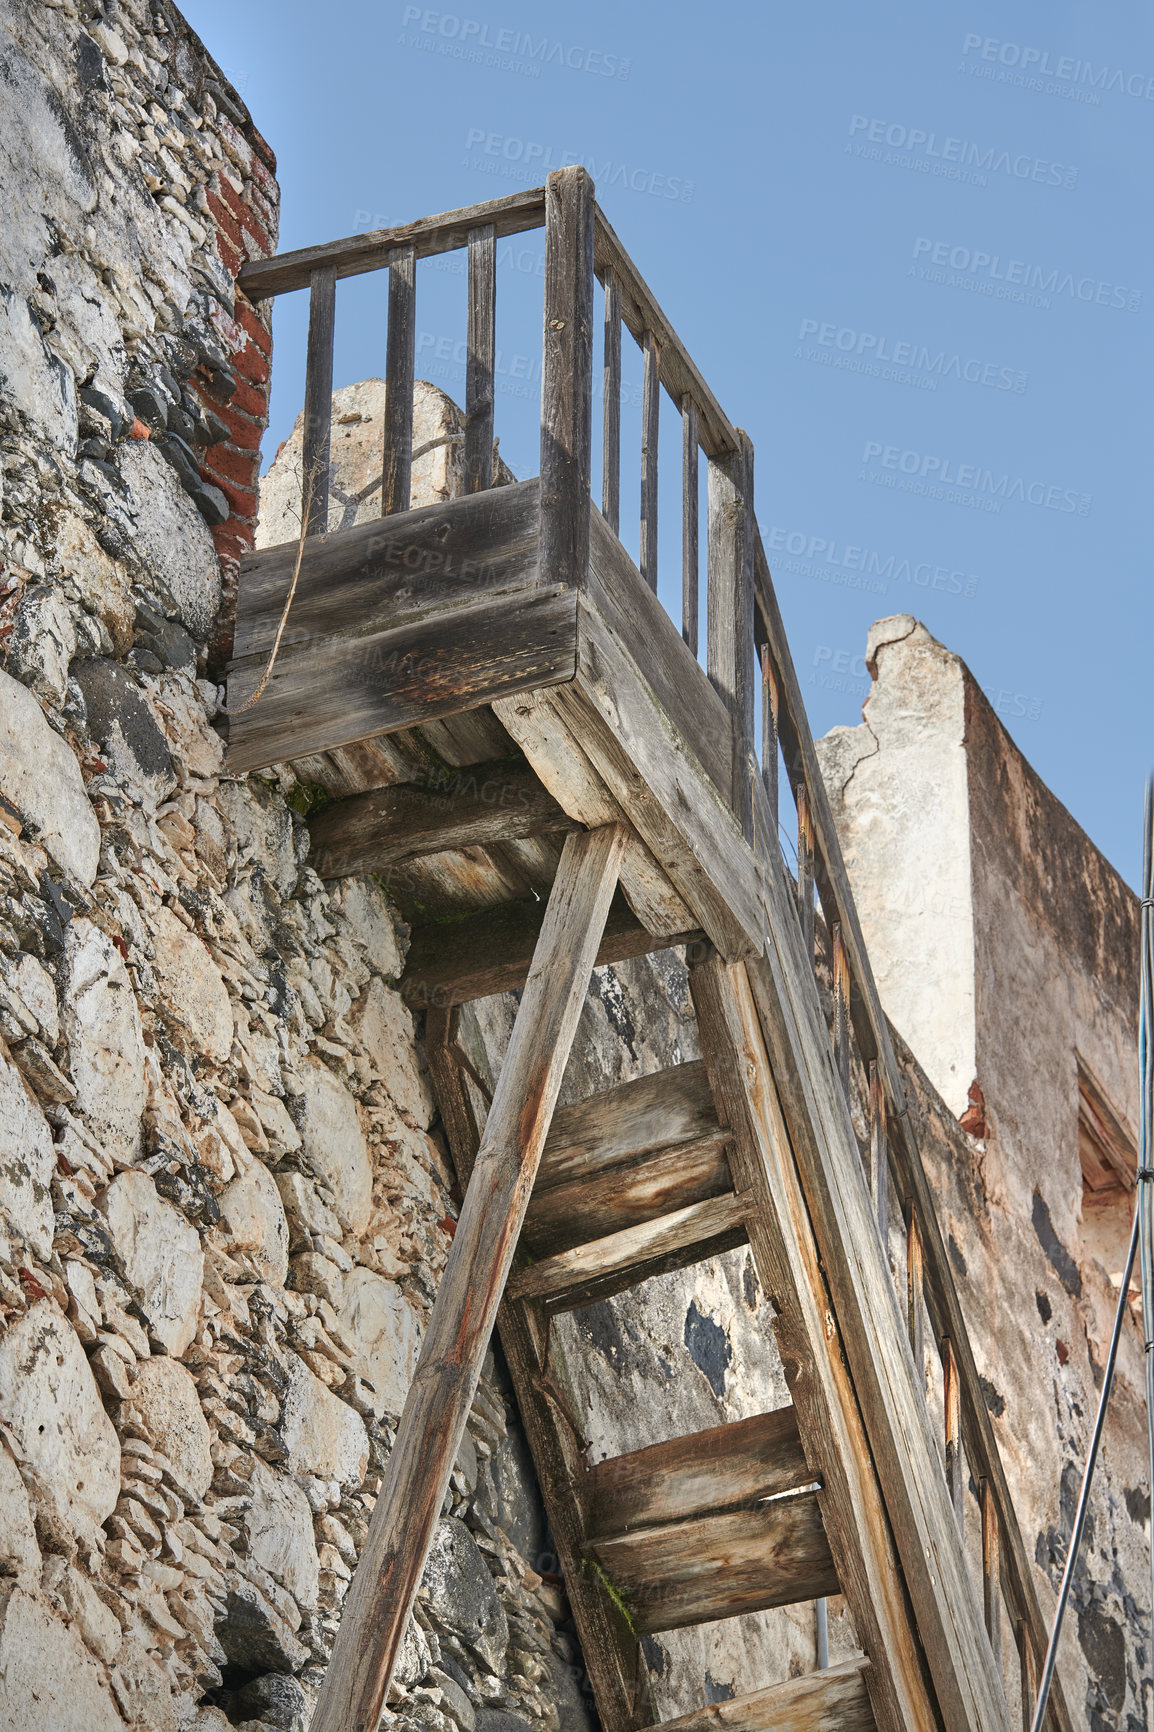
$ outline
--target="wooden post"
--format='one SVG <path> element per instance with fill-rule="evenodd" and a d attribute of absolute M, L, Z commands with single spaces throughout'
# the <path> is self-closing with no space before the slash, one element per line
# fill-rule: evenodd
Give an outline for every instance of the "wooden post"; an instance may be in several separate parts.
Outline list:
<path fill-rule="evenodd" d="M 656 594 L 658 585 L 657 544 L 658 522 L 658 462 L 660 387 L 660 355 L 656 338 L 652 331 L 646 330 L 643 345 L 644 361 L 642 403 L 641 489 L 640 520 L 640 572 L 651 590 Z"/>
<path fill-rule="evenodd" d="M 415 326 L 415 253 L 412 244 L 395 248 L 389 258 L 388 306 L 382 516 L 409 510 L 411 485 Z"/>
<path fill-rule="evenodd" d="M 489 489 L 492 485 L 494 420 L 494 388 L 496 280 L 495 273 L 496 231 L 492 224 L 469 230 L 468 245 L 468 286 L 465 457 L 465 492 L 470 493 Z"/>
<path fill-rule="evenodd" d="M 870 1157 L 876 1218 L 884 1256 L 888 1265 L 889 1215 L 889 1182 L 888 1143 L 885 1093 L 877 1061 L 871 1059 L 869 1067 Z"/>
<path fill-rule="evenodd" d="M 833 1039 L 835 1063 L 843 1092 L 848 1104 L 850 1096 L 849 1012 L 850 1008 L 850 979 L 840 923 L 834 922 L 831 936 L 833 999 Z"/>
<path fill-rule="evenodd" d="M 302 513 L 307 536 L 323 534 L 327 531 L 335 309 L 335 269 L 323 266 L 311 271 L 309 319 L 307 347 L 302 460 Z"/>
<path fill-rule="evenodd" d="M 615 271 L 611 268 L 606 273 L 604 288 L 603 391 L 603 450 L 602 511 L 609 526 L 618 534 L 620 525 L 620 439 L 621 417 L 621 330 L 620 285 Z"/>
<path fill-rule="evenodd" d="M 588 562 L 590 496 L 595 187 L 583 167 L 576 166 L 550 172 L 546 184 L 545 298 L 541 410 L 539 575 L 543 583 L 583 584 Z"/>
<path fill-rule="evenodd" d="M 813 890 L 814 886 L 814 861 L 813 832 L 810 814 L 808 790 L 803 782 L 796 787 L 797 827 L 797 892 L 799 921 L 807 960 L 812 968 L 814 955 L 815 915 Z"/>
<path fill-rule="evenodd" d="M 1030 1732 L 1037 1698 L 1038 1670 L 1027 1621 L 1019 1619 L 1015 1625 L 1020 1667 L 1020 1695 L 1023 1732 Z"/>
<path fill-rule="evenodd" d="M 614 825 L 568 837 L 444 1272 L 366 1543 L 348 1594 L 311 1732 L 375 1732 L 447 1487 L 534 1181 L 626 846 L 624 830 Z"/>
<path fill-rule="evenodd" d="M 732 807 L 747 840 L 752 842 L 752 778 L 757 769 L 754 751 L 753 514 L 753 446 L 747 436 L 738 430 L 739 450 L 724 457 L 709 459 L 708 575 L 707 582 L 707 673 L 730 713 L 732 733 Z"/>
<path fill-rule="evenodd" d="M 1001 1623 L 999 1533 L 997 1512 L 989 1481 L 983 1477 L 981 1485 L 982 1550 L 983 1568 L 983 1605 L 986 1627 L 998 1672 L 1001 1672 L 1002 1653 L 1001 1646 Z"/>
<path fill-rule="evenodd" d="M 768 643 L 761 645 L 762 707 L 762 777 L 771 818 L 775 828 L 775 834 L 770 840 L 771 847 L 777 847 L 776 829 L 779 819 L 779 778 L 778 769 L 779 747 L 778 727 L 779 719 L 779 688 Z"/>
<path fill-rule="evenodd" d="M 692 397 L 687 394 L 682 398 L 682 496 L 683 500 L 682 571 L 682 637 L 694 656 L 698 655 L 699 583 L 699 440 L 697 409 Z"/>
<path fill-rule="evenodd" d="M 904 1204 L 904 1216 L 906 1235 L 906 1307 L 907 1329 L 916 1369 L 924 1387 L 925 1369 L 923 1331 L 923 1252 L 920 1226 L 911 1199 Z"/>
<path fill-rule="evenodd" d="M 964 1461 L 961 1430 L 961 1394 L 957 1363 L 951 1339 L 947 1336 L 942 1339 L 942 1359 L 944 1387 L 945 1433 L 945 1455 L 946 1477 L 960 1531 L 964 1534 Z"/>

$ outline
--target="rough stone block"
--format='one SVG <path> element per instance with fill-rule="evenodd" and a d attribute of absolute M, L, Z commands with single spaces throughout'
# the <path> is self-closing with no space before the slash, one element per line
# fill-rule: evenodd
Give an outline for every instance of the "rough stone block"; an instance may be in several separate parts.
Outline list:
<path fill-rule="evenodd" d="M 50 1187 L 55 1167 L 55 1152 L 48 1124 L 16 1067 L 0 1056 L 0 1210 L 14 1232 L 38 1257 L 45 1258 L 51 1252 L 53 1233 L 53 1207 Z"/>
<path fill-rule="evenodd" d="M 374 1405 L 378 1415 L 400 1415 L 420 1351 L 422 1324 L 399 1285 L 367 1269 L 357 1267 L 345 1277 L 340 1322 L 353 1350 L 356 1371 L 375 1389 Z"/>
<path fill-rule="evenodd" d="M 75 918 L 68 926 L 66 940 L 66 985 L 63 1017 L 72 1080 L 77 1092 L 77 1108 L 87 1116 L 108 1154 L 125 1162 L 134 1160 L 139 1150 L 141 1119 L 146 1099 L 145 1058 L 138 1007 L 124 962 L 106 934 L 87 919 Z"/>
<path fill-rule="evenodd" d="M 93 884 L 99 860 L 100 828 L 90 805 L 77 759 L 62 739 L 50 728 L 34 695 L 10 675 L 0 672 L 0 792 L 15 806 L 29 831 L 66 873 L 84 885 Z"/>
<path fill-rule="evenodd" d="M 154 1356 L 139 1363 L 130 1395 L 135 1419 L 151 1445 L 168 1459 L 180 1479 L 200 1497 L 208 1491 L 214 1473 L 210 1454 L 211 1436 L 192 1376 L 184 1366 L 168 1356 Z"/>
<path fill-rule="evenodd" d="M 368 1465 L 368 1442 L 364 1422 L 351 1407 L 329 1391 L 295 1353 L 283 1355 L 289 1385 L 282 1399 L 281 1432 L 287 1451 L 289 1470 L 347 1484 L 361 1484 Z"/>
<path fill-rule="evenodd" d="M 150 1331 L 166 1353 L 178 1358 L 185 1351 L 196 1333 L 205 1260 L 199 1236 L 179 1210 L 159 1196 L 152 1179 L 142 1172 L 128 1171 L 120 1174 L 99 1200 L 115 1247 L 149 1322 Z"/>
<path fill-rule="evenodd" d="M 335 1075 L 320 1060 L 310 1057 L 300 1066 L 299 1073 L 304 1090 L 304 1111 L 301 1126 L 303 1163 L 327 1185 L 332 1195 L 334 1207 L 344 1226 L 356 1234 L 365 1231 L 371 1211 L 372 1171 L 368 1147 L 353 1097 Z"/>
<path fill-rule="evenodd" d="M 124 1732 L 124 1723 L 99 1668 L 87 1650 L 78 1631 L 52 1615 L 45 1600 L 20 1586 L 0 1583 L 0 1723 L 7 1732 Z"/>

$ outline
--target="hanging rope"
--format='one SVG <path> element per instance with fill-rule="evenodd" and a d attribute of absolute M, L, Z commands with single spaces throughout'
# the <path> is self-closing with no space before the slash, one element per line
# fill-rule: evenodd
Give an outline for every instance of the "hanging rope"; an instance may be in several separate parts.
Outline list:
<path fill-rule="evenodd" d="M 1129 1295 L 1129 1285 L 1140 1238 L 1142 1247 L 1142 1277 L 1150 1483 L 1154 1492 L 1154 1275 L 1154 1171 L 1149 1164 L 1154 1107 L 1154 1048 L 1148 1037 L 1154 990 L 1154 925 L 1151 915 L 1154 904 L 1154 782 L 1148 782 L 1146 792 L 1141 912 L 1141 989 L 1139 1018 L 1140 1138 L 1137 1194 L 1128 1250 L 1095 1422 L 1030 1732 L 1040 1732 L 1047 1710 L 1061 1631 L 1086 1519 L 1091 1488 Z M 1154 1550 L 1151 1559 L 1152 1605 L 1154 1609 Z"/>

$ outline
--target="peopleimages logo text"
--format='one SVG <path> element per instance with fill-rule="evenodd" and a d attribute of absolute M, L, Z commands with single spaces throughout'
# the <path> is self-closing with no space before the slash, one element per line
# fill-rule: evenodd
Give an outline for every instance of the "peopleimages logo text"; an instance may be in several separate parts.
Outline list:
<path fill-rule="evenodd" d="M 1071 190 L 1076 186 L 1079 172 L 1075 167 L 992 146 L 981 146 L 972 141 L 860 115 L 852 115 L 849 128 L 851 143 L 845 150 L 879 160 L 963 179 L 1002 172 L 1013 178 Z M 885 147 L 888 153 L 903 153 L 892 157 L 864 147 Z"/>
<path fill-rule="evenodd" d="M 983 503 L 986 509 L 998 511 L 1003 500 L 1011 500 L 1064 513 L 1089 516 L 1093 496 L 1072 489 L 994 471 L 979 464 L 956 463 L 952 458 L 929 454 L 867 440 L 861 461 L 867 466 L 863 479 L 881 479 L 887 470 L 894 478 L 885 477 L 888 485 L 903 485 L 898 476 L 913 483 L 908 490 L 949 498 L 952 503 Z M 880 466 L 871 472 L 873 463 Z"/>
<path fill-rule="evenodd" d="M 1024 371 L 944 351 L 936 351 L 923 344 L 901 340 L 895 341 L 886 336 L 805 318 L 801 323 L 799 341 L 814 337 L 820 345 L 876 363 L 888 363 L 897 368 L 907 368 L 940 378 L 953 378 L 999 390 L 1022 394 L 1027 388 L 1028 376 Z"/>
<path fill-rule="evenodd" d="M 1047 77 L 1100 91 L 1113 91 L 1144 100 L 1154 100 L 1154 76 L 1124 71 L 1105 64 L 1095 67 L 1091 62 L 1068 56 L 1051 56 L 1051 51 L 968 33 L 964 39 L 963 57 L 1011 68 L 1039 78 Z"/>
<path fill-rule="evenodd" d="M 491 28 L 489 22 L 442 13 L 415 5 L 405 5 L 401 27 L 416 26 L 416 31 L 445 43 L 457 45 L 462 57 L 485 58 L 479 51 L 495 57 L 508 56 L 514 64 L 512 69 L 529 70 L 537 77 L 541 66 L 552 64 L 609 78 L 629 79 L 631 59 L 543 36 L 537 39 L 527 32 L 511 28 Z"/>
<path fill-rule="evenodd" d="M 632 167 L 587 153 L 566 151 L 556 154 L 550 145 L 472 126 L 466 134 L 465 151 L 479 150 L 480 154 L 465 158 L 463 166 L 532 184 L 556 169 L 580 164 L 585 167 L 600 192 L 615 187 L 665 199 L 691 203 L 695 193 L 695 182 L 641 167 Z"/>
<path fill-rule="evenodd" d="M 912 258 L 940 269 L 972 274 L 975 278 L 993 284 L 999 283 L 1020 288 L 1035 294 L 1066 295 L 1083 303 L 1137 312 L 1141 306 L 1142 291 L 1056 268 L 1050 268 L 953 243 L 918 236 L 914 244 Z"/>

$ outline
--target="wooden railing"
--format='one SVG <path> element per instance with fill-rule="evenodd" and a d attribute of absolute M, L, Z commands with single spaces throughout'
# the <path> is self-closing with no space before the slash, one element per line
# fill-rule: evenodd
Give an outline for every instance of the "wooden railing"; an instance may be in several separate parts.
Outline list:
<path fill-rule="evenodd" d="M 1029 1729 L 1046 1633 L 921 1158 L 887 1024 L 871 971 L 753 507 L 753 444 L 732 425 L 599 207 L 588 175 L 577 167 L 557 172 L 543 189 L 244 267 L 239 284 L 252 299 L 310 287 L 302 502 L 310 534 L 326 526 L 335 284 L 342 277 L 384 268 L 389 280 L 382 516 L 410 508 L 416 260 L 436 254 L 468 249 L 468 341 L 465 404 L 465 488 L 471 493 L 491 486 L 494 415 L 495 246 L 504 235 L 545 227 L 539 571 L 551 583 L 584 584 L 589 555 L 596 278 L 604 290 L 601 512 L 615 534 L 621 531 L 622 326 L 643 356 L 639 568 L 650 588 L 658 589 L 658 436 L 662 390 L 681 422 L 681 634 L 691 655 L 699 656 L 699 459 L 708 464 L 705 667 L 729 715 L 733 812 L 746 839 L 780 871 L 778 844 L 780 762 L 797 811 L 796 909 L 806 953 L 815 959 L 815 894 L 828 932 L 833 988 L 832 1054 L 848 1103 L 855 1085 L 869 1116 L 863 1180 L 872 1190 L 872 1214 L 888 1263 L 891 1217 L 904 1251 L 895 1277 L 916 1369 L 924 1367 L 926 1321 L 942 1366 L 942 1468 L 959 1525 L 964 1525 L 966 1467 L 978 1488 L 981 1534 L 979 1596 L 994 1657 L 1001 1672 L 1004 1607 L 1017 1650 L 1022 1722 Z M 1047 1722 L 1058 1732 L 1070 1732 L 1069 1714 L 1055 1685 Z M 760 753 L 754 736 L 760 686 Z"/>

